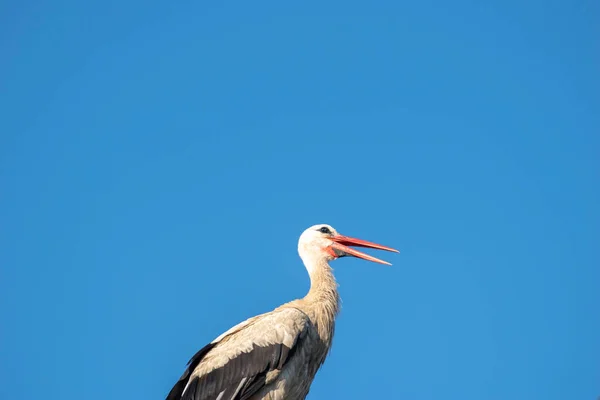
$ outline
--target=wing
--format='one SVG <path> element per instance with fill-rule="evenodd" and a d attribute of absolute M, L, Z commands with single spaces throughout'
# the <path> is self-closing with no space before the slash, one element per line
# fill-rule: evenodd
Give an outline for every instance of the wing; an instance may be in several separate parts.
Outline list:
<path fill-rule="evenodd" d="M 285 308 L 255 317 L 236 326 L 196 353 L 189 362 L 186 370 L 168 395 L 166 400 L 247 400 L 273 378 L 273 371 L 279 371 L 291 357 L 308 332 L 310 321 L 306 314 L 295 308 Z"/>

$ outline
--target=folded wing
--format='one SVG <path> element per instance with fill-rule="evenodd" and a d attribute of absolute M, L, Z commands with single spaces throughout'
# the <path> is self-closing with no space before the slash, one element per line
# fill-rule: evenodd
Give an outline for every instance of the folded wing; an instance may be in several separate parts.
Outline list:
<path fill-rule="evenodd" d="M 197 352 L 192 358 L 183 374 L 167 396 L 167 400 L 246 400 L 271 381 L 293 356 L 305 337 L 310 324 L 308 317 L 301 311 L 295 308 L 283 308 L 250 319 L 234 327 Z"/>

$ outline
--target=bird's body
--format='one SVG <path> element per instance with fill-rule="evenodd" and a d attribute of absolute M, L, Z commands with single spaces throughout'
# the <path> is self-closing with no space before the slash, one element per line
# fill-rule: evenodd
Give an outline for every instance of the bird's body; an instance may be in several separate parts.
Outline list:
<path fill-rule="evenodd" d="M 166 400 L 303 400 L 307 395 L 314 377 L 324 361 L 331 347 L 335 328 L 335 319 L 339 310 L 339 298 L 336 281 L 328 261 L 347 255 L 351 255 L 378 262 L 384 262 L 345 246 L 343 243 L 394 251 L 386 247 L 339 235 L 329 225 L 317 225 L 306 230 L 301 237 L 299 244 L 299 252 L 309 273 L 311 281 L 311 288 L 306 296 L 283 305 L 270 312 L 253 317 L 233 327 L 196 353 L 181 377 L 169 394 Z"/>

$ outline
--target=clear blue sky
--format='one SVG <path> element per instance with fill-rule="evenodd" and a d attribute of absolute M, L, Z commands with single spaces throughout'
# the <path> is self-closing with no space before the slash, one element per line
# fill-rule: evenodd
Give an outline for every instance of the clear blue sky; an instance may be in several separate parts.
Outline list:
<path fill-rule="evenodd" d="M 402 254 L 385 254 L 393 268 L 346 258 L 334 263 L 343 302 L 332 353 L 313 384 L 309 399 L 591 400 L 600 395 L 600 258 L 597 251 L 600 238 L 600 78 L 599 71 L 600 3 L 594 0 L 413 2 L 239 2 L 235 3 L 59 0 L 4 2 L 0 5 L 0 222 L 0 306 L 1 328 L 0 398 L 14 400 L 42 398 L 50 400 L 163 399 L 194 352 L 235 323 L 305 294 L 309 281 L 295 249 L 300 232 L 314 223 L 330 223 L 341 232 L 399 248 Z"/>

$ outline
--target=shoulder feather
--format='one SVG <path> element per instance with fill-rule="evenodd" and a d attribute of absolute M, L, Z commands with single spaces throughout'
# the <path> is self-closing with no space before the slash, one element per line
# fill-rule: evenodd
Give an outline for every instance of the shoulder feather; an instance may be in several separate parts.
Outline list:
<path fill-rule="evenodd" d="M 235 326 L 217 338 L 198 352 L 190 361 L 184 373 L 168 395 L 167 400 L 235 400 L 245 400 L 255 393 L 267 383 L 267 373 L 280 370 L 292 356 L 299 343 L 304 337 L 311 320 L 301 311 L 292 307 L 280 309 L 254 317 Z"/>

